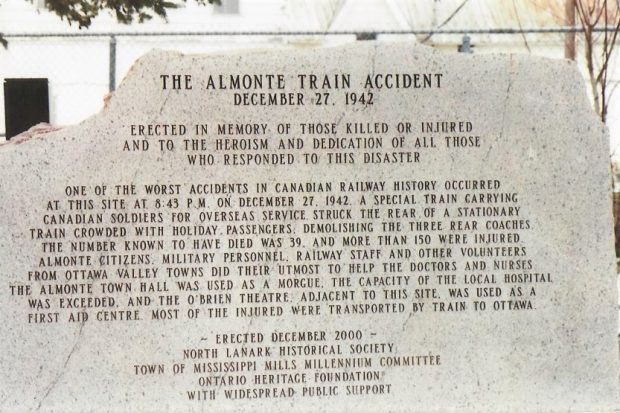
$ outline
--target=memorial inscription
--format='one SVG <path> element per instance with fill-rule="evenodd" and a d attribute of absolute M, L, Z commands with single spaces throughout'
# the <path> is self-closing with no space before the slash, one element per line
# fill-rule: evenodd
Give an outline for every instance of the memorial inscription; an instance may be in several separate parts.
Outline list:
<path fill-rule="evenodd" d="M 330 49 L 199 56 L 154 51 L 138 61 L 100 114 L 78 125 L 49 133 L 29 133 L 0 147 L 3 177 L 0 181 L 0 333 L 6 346 L 1 354 L 0 411 L 567 411 L 611 411 L 619 408 L 616 302 L 606 132 L 589 109 L 577 70 L 569 63 L 522 56 L 454 56 L 407 44 L 367 44 Z"/>

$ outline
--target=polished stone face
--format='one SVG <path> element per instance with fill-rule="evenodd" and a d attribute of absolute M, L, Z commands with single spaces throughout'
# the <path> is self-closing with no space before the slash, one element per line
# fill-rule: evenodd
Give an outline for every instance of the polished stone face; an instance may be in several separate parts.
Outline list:
<path fill-rule="evenodd" d="M 572 64 L 527 56 L 446 54 L 407 44 L 359 43 L 348 47 L 192 56 L 156 51 L 139 60 L 100 114 L 80 124 L 55 130 L 35 129 L 0 146 L 0 338 L 0 411 L 332 411 L 607 411 L 618 407 L 618 360 L 609 165 L 606 131 L 589 108 L 578 71 Z"/>

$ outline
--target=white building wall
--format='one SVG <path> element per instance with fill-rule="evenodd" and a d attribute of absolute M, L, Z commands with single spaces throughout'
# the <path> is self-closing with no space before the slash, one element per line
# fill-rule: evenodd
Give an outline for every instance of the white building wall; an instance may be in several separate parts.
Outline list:
<path fill-rule="evenodd" d="M 110 38 L 106 33 L 156 33 L 222 31 L 245 32 L 249 31 L 276 32 L 295 30 L 316 30 L 317 22 L 301 18 L 300 10 L 309 6 L 303 2 L 288 2 L 284 0 L 254 1 L 240 1 L 239 14 L 232 15 L 215 13 L 213 6 L 200 6 L 188 0 L 186 7 L 169 12 L 168 23 L 157 17 L 145 24 L 122 25 L 105 13 L 96 19 L 88 30 L 81 30 L 62 21 L 55 15 L 24 0 L 4 0 L 0 8 L 0 25 L 3 33 L 86 34 L 93 37 L 8 37 L 9 47 L 5 50 L 0 49 L 0 79 L 39 77 L 49 78 L 50 100 L 50 122 L 57 125 L 74 124 L 99 111 L 103 105 L 103 99 L 109 90 L 110 66 Z M 237 49 L 287 47 L 292 39 L 276 35 L 260 36 L 126 36 L 118 35 L 116 39 L 115 79 L 117 85 L 125 75 L 136 59 L 152 49 L 167 49 L 190 53 L 202 53 Z M 0 95 L 0 134 L 4 135 L 4 98 Z M 301 20 L 295 22 L 288 15 L 295 11 Z M 295 40 L 304 44 L 304 38 Z"/>

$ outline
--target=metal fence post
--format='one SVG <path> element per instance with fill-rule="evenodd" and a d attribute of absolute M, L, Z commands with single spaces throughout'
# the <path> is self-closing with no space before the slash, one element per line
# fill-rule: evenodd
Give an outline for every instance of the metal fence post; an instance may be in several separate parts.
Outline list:
<path fill-rule="evenodd" d="M 458 47 L 458 52 L 463 53 L 473 53 L 472 47 L 473 48 L 474 47 L 471 43 L 471 39 L 469 35 L 465 34 L 462 38 L 462 43 Z"/>
<path fill-rule="evenodd" d="M 116 83 L 115 75 L 116 73 L 116 37 L 112 34 L 109 39 L 109 92 L 115 91 Z"/>

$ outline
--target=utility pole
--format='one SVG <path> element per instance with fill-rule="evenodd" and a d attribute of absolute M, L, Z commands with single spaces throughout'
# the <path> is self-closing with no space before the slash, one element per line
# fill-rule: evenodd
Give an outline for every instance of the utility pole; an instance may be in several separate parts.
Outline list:
<path fill-rule="evenodd" d="M 574 31 L 565 33 L 565 58 L 572 60 L 575 60 L 576 56 L 576 33 Z M 575 28 L 575 0 L 565 0 L 565 26 L 568 27 Z"/>

